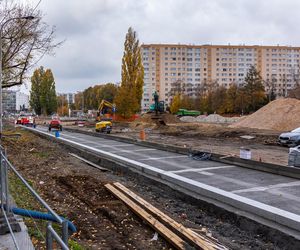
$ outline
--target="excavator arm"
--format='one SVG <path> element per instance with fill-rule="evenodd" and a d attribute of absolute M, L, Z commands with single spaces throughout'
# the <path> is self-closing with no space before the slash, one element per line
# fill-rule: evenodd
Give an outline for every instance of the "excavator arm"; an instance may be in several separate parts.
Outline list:
<path fill-rule="evenodd" d="M 104 115 L 104 110 L 108 109 L 106 108 L 113 110 L 115 106 L 113 106 L 115 105 L 103 99 L 99 105 L 98 111 L 97 114 L 97 121 L 100 121 L 101 120 L 101 116 Z"/>

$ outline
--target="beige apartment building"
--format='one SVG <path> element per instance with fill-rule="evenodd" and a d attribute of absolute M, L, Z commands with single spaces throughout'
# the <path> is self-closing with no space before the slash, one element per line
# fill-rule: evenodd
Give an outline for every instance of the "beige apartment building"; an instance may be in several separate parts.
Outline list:
<path fill-rule="evenodd" d="M 244 79 L 250 66 L 255 65 L 264 80 L 265 88 L 267 92 L 272 88 L 277 96 L 286 96 L 288 90 L 294 87 L 299 81 L 299 73 L 300 47 L 280 46 L 255 46 L 240 45 L 236 46 L 232 45 L 200 45 L 148 44 L 143 44 L 141 51 L 145 73 L 144 80 L 144 89 L 142 103 L 142 110 L 148 110 L 150 104 L 153 103 L 153 93 L 157 91 L 161 100 L 163 100 L 168 106 L 172 98 L 170 92 L 175 83 L 183 83 L 189 86 L 186 90 L 188 95 L 193 96 L 196 88 L 204 84 L 216 83 L 221 86 L 229 87 L 233 83 L 240 86 L 244 84 Z"/>

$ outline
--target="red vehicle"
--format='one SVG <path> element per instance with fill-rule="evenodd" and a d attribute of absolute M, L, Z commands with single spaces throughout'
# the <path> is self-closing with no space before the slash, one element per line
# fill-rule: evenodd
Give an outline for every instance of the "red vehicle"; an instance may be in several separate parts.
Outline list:
<path fill-rule="evenodd" d="M 16 124 L 24 125 L 25 126 L 30 126 L 35 128 L 36 126 L 35 122 L 35 118 L 31 116 L 22 116 L 18 117 L 18 118 L 16 122 Z"/>
<path fill-rule="evenodd" d="M 52 119 L 49 124 L 48 130 L 51 131 L 53 129 L 59 130 L 62 131 L 62 127 L 61 122 L 59 118 L 60 117 L 52 117 Z"/>

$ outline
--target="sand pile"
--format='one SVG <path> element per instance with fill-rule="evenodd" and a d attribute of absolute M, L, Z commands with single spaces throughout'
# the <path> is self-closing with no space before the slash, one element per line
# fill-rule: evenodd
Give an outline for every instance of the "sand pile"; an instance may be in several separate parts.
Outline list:
<path fill-rule="evenodd" d="M 290 98 L 285 98 L 283 99 L 279 99 L 271 102 L 257 111 L 251 115 L 240 121 L 234 124 L 229 126 L 235 128 L 244 127 L 262 129 L 274 130 L 283 131 L 288 131 L 300 127 L 300 101 L 296 99 Z"/>
<path fill-rule="evenodd" d="M 231 123 L 235 122 L 241 118 L 237 117 L 224 117 L 220 115 L 216 114 L 210 114 L 212 115 L 204 116 L 206 115 L 201 115 L 196 117 L 188 116 L 181 117 L 180 120 L 184 122 L 197 122 L 202 123 L 200 122 L 209 123 Z"/>

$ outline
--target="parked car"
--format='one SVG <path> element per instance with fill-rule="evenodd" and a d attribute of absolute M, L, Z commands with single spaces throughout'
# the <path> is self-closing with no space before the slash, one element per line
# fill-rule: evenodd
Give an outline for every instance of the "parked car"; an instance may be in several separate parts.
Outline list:
<path fill-rule="evenodd" d="M 36 127 L 35 118 L 32 116 L 19 116 L 17 119 L 16 124 L 21 124 L 19 125 L 34 127 L 34 128 Z"/>
<path fill-rule="evenodd" d="M 299 145 L 300 145 L 300 127 L 295 129 L 290 132 L 280 134 L 279 139 L 279 143 L 286 146 L 293 147 Z"/>

